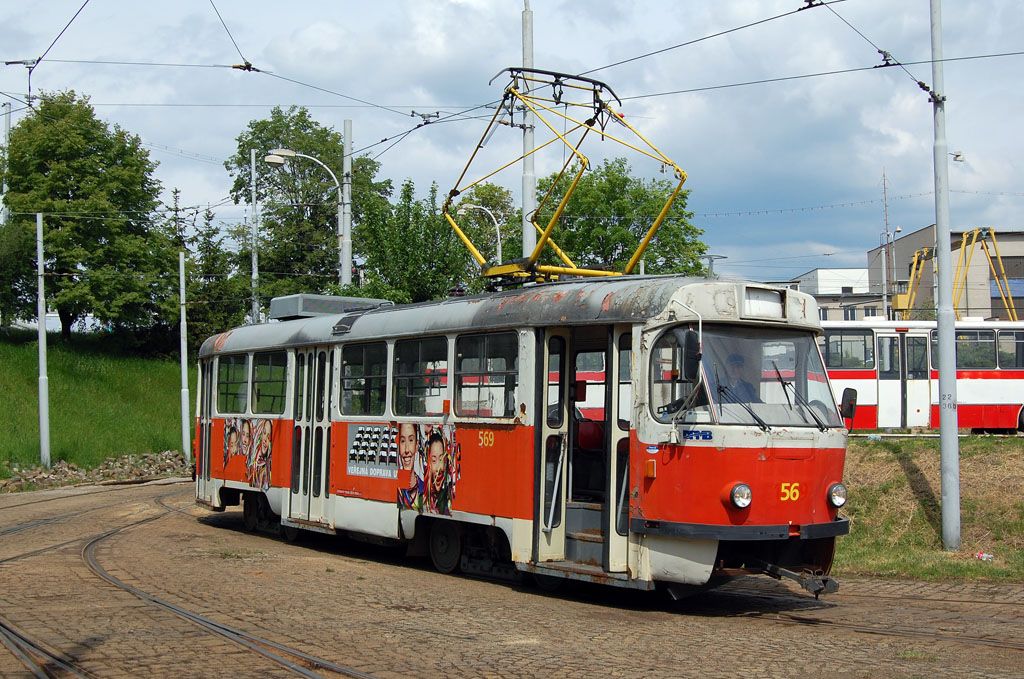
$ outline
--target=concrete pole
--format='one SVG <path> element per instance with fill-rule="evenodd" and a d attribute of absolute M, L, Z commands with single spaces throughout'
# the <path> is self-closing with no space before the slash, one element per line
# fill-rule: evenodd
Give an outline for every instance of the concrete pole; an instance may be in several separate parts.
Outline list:
<path fill-rule="evenodd" d="M 948 162 L 944 109 L 945 102 L 942 59 L 941 0 L 930 0 L 931 17 L 932 93 L 934 116 L 934 137 L 933 152 L 936 228 L 936 257 L 938 269 L 938 294 L 937 317 L 939 357 L 938 363 L 941 467 L 941 509 L 943 546 L 948 551 L 958 550 L 961 544 L 960 523 L 959 445 L 957 436 L 958 422 L 956 386 L 955 335 L 955 319 L 952 301 L 952 261 L 948 195 Z"/>
<path fill-rule="evenodd" d="M 533 252 L 537 241 L 536 232 L 531 220 L 536 207 L 536 179 L 534 165 L 534 157 L 531 153 L 534 148 L 534 115 L 527 110 L 524 114 L 523 147 L 522 203 L 522 257 L 527 257 Z M 522 14 L 522 34 L 523 68 L 534 68 L 533 52 L 533 15 L 529 5 L 529 0 L 524 0 L 524 10 Z M 524 83 L 524 92 L 529 92 L 529 86 Z"/>
<path fill-rule="evenodd" d="M 258 296 L 258 220 L 256 178 L 256 150 L 251 148 L 251 209 L 250 213 L 251 227 L 251 287 L 252 305 L 251 314 L 253 323 L 259 323 L 261 319 L 260 303 Z"/>
<path fill-rule="evenodd" d="M 6 154 L 9 160 L 9 154 L 11 123 L 12 106 L 9 102 L 5 102 L 0 105 L 3 111 L 4 123 L 4 129 L 3 146 Z M 7 185 L 6 176 L 5 174 L 2 183 L 0 186 L 0 223 L 6 224 L 8 211 L 4 201 L 7 191 Z"/>
<path fill-rule="evenodd" d="M 185 296 L 186 292 L 185 279 L 185 251 L 179 251 L 179 289 L 180 311 L 180 355 L 181 389 L 180 403 L 181 409 L 181 419 L 182 451 L 187 464 L 192 464 L 190 439 L 188 366 L 187 353 L 187 328 Z"/>
<path fill-rule="evenodd" d="M 339 272 L 341 286 L 351 285 L 352 281 L 352 238 L 351 234 L 352 206 L 351 186 L 352 178 L 352 120 L 343 120 L 343 172 L 338 220 Z"/>
<path fill-rule="evenodd" d="M 38 323 L 38 352 L 39 374 L 38 383 L 39 415 L 40 455 L 42 466 L 47 469 L 51 467 L 47 361 L 46 307 L 44 287 L 44 275 L 45 271 L 43 251 L 43 213 L 36 213 L 36 224 L 38 291 L 37 305 Z"/>

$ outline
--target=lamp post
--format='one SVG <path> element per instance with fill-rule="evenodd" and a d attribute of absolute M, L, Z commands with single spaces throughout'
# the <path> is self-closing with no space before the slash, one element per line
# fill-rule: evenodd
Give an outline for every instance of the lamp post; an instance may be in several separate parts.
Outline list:
<path fill-rule="evenodd" d="M 487 213 L 494 225 L 497 239 L 497 264 L 503 262 L 501 237 L 499 223 L 491 210 L 484 206 L 474 204 L 462 203 L 458 210 L 459 215 L 464 215 L 467 208 L 477 209 Z"/>
<path fill-rule="evenodd" d="M 890 232 L 886 223 L 885 231 L 880 234 L 882 241 L 882 291 L 883 313 L 886 319 L 890 319 L 889 292 L 887 265 L 891 246 L 894 244 L 895 236 L 902 231 L 901 227 L 897 226 L 894 232 Z M 892 267 L 895 269 L 895 260 Z"/>
<path fill-rule="evenodd" d="M 337 208 L 337 235 L 339 259 L 339 282 L 342 287 L 352 283 L 351 257 L 345 257 L 345 244 L 351 242 L 350 225 L 346 224 L 343 215 L 344 209 L 342 187 L 335 174 L 329 167 L 317 158 L 285 148 L 272 149 L 264 159 L 267 163 L 282 168 L 288 158 L 299 157 L 313 161 L 324 169 L 330 176 L 336 186 L 338 199 Z"/>

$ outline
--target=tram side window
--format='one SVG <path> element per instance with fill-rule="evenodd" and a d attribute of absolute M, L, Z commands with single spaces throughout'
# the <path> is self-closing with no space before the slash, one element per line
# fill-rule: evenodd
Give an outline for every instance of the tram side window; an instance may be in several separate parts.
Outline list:
<path fill-rule="evenodd" d="M 518 338 L 515 332 L 485 335 L 461 336 L 456 339 L 456 414 L 461 416 L 511 418 L 516 416 L 518 364 Z"/>
<path fill-rule="evenodd" d="M 218 394 L 217 409 L 220 414 L 243 414 L 247 412 L 248 394 L 248 354 L 220 356 L 218 360 L 217 394 Z"/>
<path fill-rule="evenodd" d="M 286 404 L 287 366 L 287 353 L 283 351 L 273 352 L 254 353 L 253 358 L 252 399 L 253 406 L 252 410 L 254 414 L 284 414 Z"/>
<path fill-rule="evenodd" d="M 1000 368 L 1024 368 L 1024 331 L 999 331 L 998 338 L 998 356 Z"/>
<path fill-rule="evenodd" d="M 828 330 L 825 336 L 825 356 L 827 368 L 856 369 L 873 368 L 875 363 L 873 348 L 872 330 Z"/>
<path fill-rule="evenodd" d="M 618 425 L 621 430 L 625 431 L 629 429 L 632 417 L 632 379 L 631 375 L 632 345 L 632 334 L 624 333 L 619 336 L 618 353 L 618 392 L 617 397 Z"/>
<path fill-rule="evenodd" d="M 956 360 L 957 368 L 996 368 L 996 346 L 994 330 L 957 330 L 955 334 Z M 938 352 L 937 331 L 932 331 L 931 335 L 933 360 L 937 361 Z"/>
<path fill-rule="evenodd" d="M 394 388 L 394 402 L 395 414 L 402 415 L 434 416 L 443 414 L 443 402 L 446 394 L 448 366 L 447 357 L 447 339 L 443 337 L 398 341 L 395 345 Z"/>
<path fill-rule="evenodd" d="M 340 409 L 343 415 L 383 415 L 385 411 L 385 394 L 387 374 L 387 351 L 385 342 L 368 344 L 347 345 L 342 348 L 341 387 L 342 396 Z"/>

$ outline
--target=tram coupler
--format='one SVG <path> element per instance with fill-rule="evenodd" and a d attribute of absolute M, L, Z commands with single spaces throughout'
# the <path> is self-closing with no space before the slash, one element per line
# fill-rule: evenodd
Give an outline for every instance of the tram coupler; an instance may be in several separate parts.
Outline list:
<path fill-rule="evenodd" d="M 750 565 L 758 568 L 765 574 L 778 580 L 785 578 L 795 581 L 804 589 L 814 595 L 816 599 L 822 594 L 831 594 L 837 592 L 839 587 L 838 581 L 827 575 L 799 573 L 783 568 L 777 565 L 758 560 L 753 560 Z"/>

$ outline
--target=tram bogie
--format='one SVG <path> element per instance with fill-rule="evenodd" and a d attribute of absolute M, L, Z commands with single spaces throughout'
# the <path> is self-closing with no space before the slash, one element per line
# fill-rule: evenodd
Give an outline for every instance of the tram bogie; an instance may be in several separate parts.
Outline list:
<path fill-rule="evenodd" d="M 664 276 L 563 282 L 420 305 L 357 309 L 238 328 L 210 338 L 201 349 L 196 446 L 198 503 L 216 509 L 242 502 L 245 527 L 342 533 L 406 546 L 445 572 L 583 580 L 643 590 L 666 584 L 702 586 L 742 572 L 791 577 L 816 594 L 831 591 L 830 569 L 835 539 L 849 530 L 840 513 L 846 434 L 815 339 L 820 330 L 813 298 L 796 291 L 755 284 Z"/>

